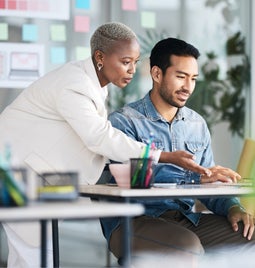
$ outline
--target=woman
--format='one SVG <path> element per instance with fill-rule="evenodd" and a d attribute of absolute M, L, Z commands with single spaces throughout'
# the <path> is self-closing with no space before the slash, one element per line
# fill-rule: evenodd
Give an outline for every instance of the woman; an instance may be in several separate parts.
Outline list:
<path fill-rule="evenodd" d="M 107 111 L 105 105 L 107 94 L 107 84 L 112 83 L 121 88 L 125 87 L 132 80 L 140 54 L 139 44 L 135 33 L 125 25 L 113 22 L 104 24 L 96 30 L 91 39 L 91 57 L 83 61 L 70 62 L 50 72 L 32 84 L 21 93 L 14 102 L 7 107 L 0 116 L 0 131 L 1 153 L 7 143 L 11 146 L 12 153 L 24 166 L 28 167 L 36 173 L 73 170 L 79 171 L 80 184 L 94 184 L 99 179 L 105 164 L 108 159 L 122 162 L 141 155 L 144 145 L 129 138 L 120 131 L 112 127 L 107 118 Z M 33 234 L 38 233 L 26 225 L 18 224 L 14 225 L 9 224 L 4 226 L 8 236 L 9 252 L 8 267 L 38 267 L 38 238 Z M 195 164 L 190 154 L 183 152 L 162 152 L 158 150 L 154 154 L 160 161 L 173 163 L 202 174 L 209 170 Z"/>

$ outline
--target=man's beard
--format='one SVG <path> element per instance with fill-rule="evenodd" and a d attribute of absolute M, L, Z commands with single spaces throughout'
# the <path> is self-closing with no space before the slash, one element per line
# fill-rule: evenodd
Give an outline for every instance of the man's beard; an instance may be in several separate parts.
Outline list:
<path fill-rule="evenodd" d="M 160 95 L 163 100 L 170 105 L 176 108 L 181 108 L 185 106 L 186 102 L 187 101 L 182 102 L 181 104 L 178 102 L 174 101 L 173 97 L 172 95 L 168 95 L 166 92 L 166 90 L 162 89 L 160 91 Z M 184 91 L 186 93 L 188 92 L 185 90 L 180 90 L 177 92 Z"/>

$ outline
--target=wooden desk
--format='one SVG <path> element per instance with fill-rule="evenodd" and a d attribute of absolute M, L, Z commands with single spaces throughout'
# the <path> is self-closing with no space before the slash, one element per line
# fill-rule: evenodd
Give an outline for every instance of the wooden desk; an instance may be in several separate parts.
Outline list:
<path fill-rule="evenodd" d="M 130 204 L 102 202 L 92 202 L 85 198 L 80 198 L 76 201 L 62 202 L 33 202 L 28 204 L 28 206 L 22 207 L 0 208 L 0 222 L 11 222 L 34 221 L 39 221 L 41 224 L 41 267 L 47 267 L 47 256 L 46 252 L 47 248 L 47 221 L 57 219 L 59 220 L 64 219 L 92 219 L 102 217 L 121 217 L 127 219 L 134 216 L 141 215 L 144 211 L 143 206 L 138 204 Z M 129 243 L 129 230 L 126 230 L 124 235 L 125 243 Z"/>

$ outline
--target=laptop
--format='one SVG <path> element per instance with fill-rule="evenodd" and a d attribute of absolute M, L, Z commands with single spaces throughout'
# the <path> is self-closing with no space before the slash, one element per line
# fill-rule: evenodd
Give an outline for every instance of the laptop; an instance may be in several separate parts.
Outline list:
<path fill-rule="evenodd" d="M 11 52 L 10 57 L 10 66 L 9 79 L 12 80 L 35 80 L 40 77 L 39 76 L 39 57 L 38 53 L 32 52 Z"/>

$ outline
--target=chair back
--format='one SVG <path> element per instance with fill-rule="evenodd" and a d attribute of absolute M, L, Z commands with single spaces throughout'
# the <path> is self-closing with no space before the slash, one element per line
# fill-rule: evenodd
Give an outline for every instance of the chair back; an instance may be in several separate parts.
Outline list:
<path fill-rule="evenodd" d="M 243 178 L 250 178 L 254 181 L 252 182 L 255 183 L 255 140 L 251 139 L 245 139 L 244 142 L 243 148 L 240 157 L 239 162 L 237 167 L 237 171 L 241 176 Z M 241 197 L 240 200 L 241 203 L 246 209 L 250 214 L 255 215 L 255 197 Z"/>
<path fill-rule="evenodd" d="M 251 139 L 245 139 L 242 151 L 240 157 L 237 169 L 237 171 L 242 177 L 243 178 L 255 178 L 255 140 Z"/>

